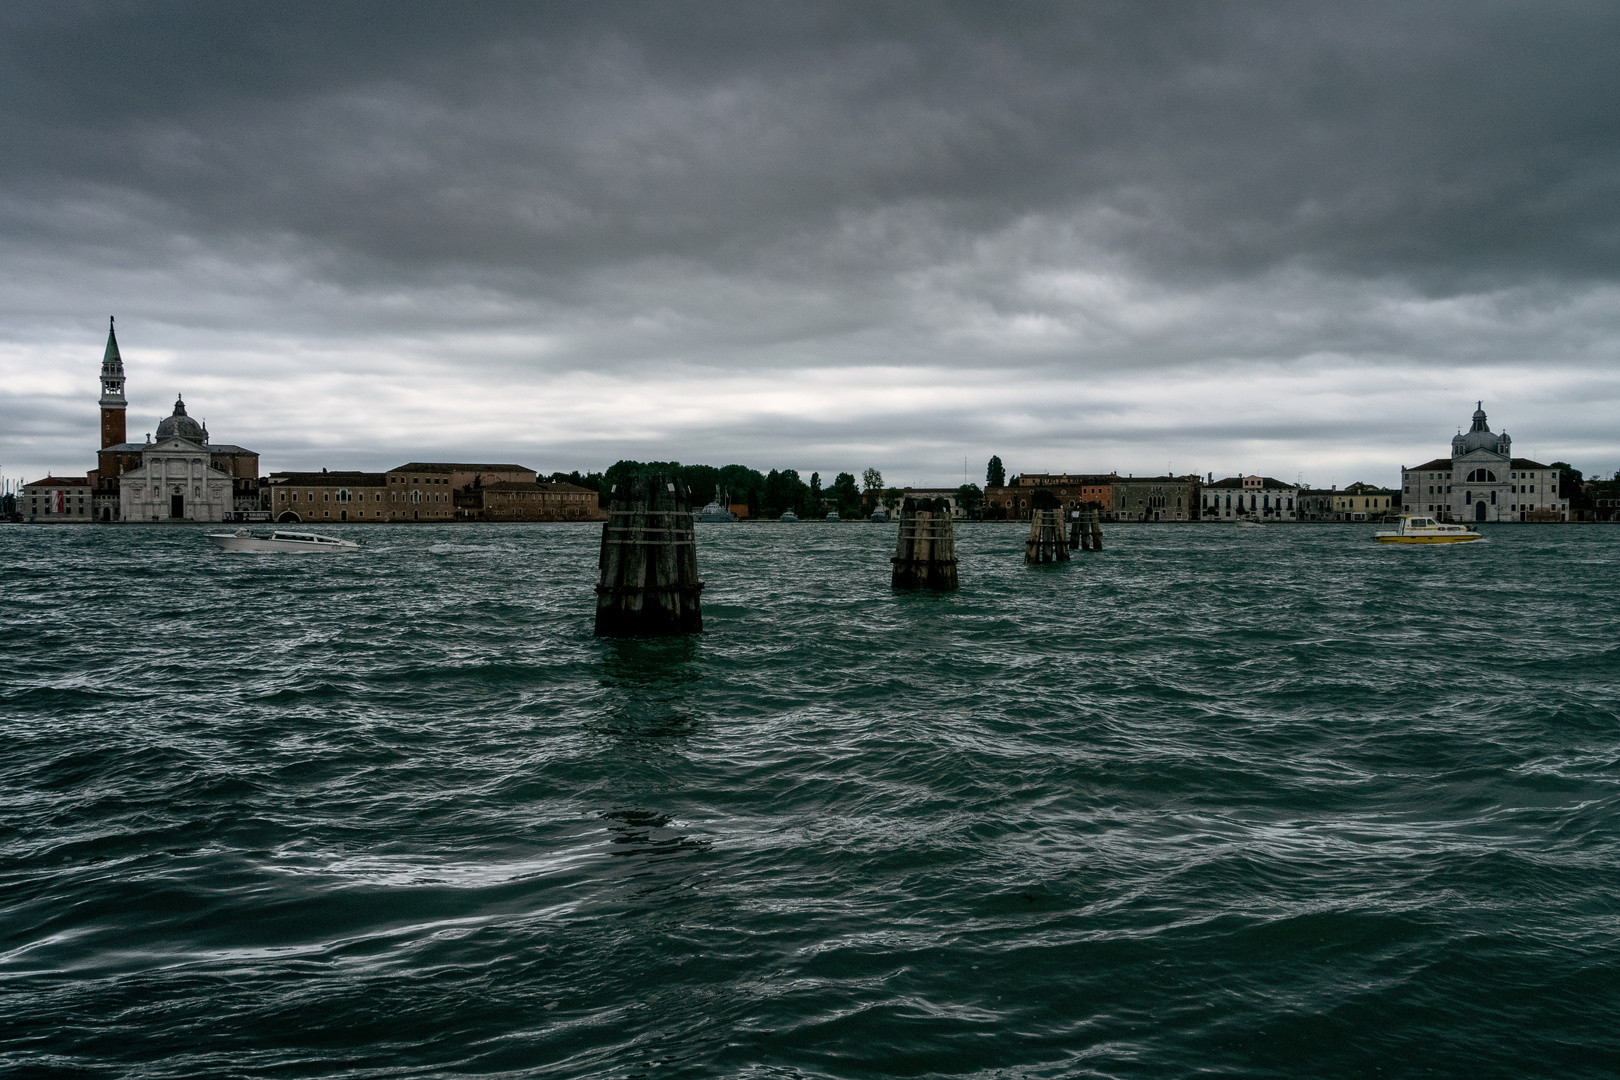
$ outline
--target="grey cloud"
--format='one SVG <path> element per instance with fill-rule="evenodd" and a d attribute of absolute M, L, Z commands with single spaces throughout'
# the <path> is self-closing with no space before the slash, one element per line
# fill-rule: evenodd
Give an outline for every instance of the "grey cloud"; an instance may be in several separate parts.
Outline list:
<path fill-rule="evenodd" d="M 237 378 L 292 378 L 336 361 L 358 372 L 395 346 L 428 380 L 494 374 L 689 370 L 698 381 L 721 372 L 888 365 L 1022 380 L 1031 407 L 1018 420 L 950 413 L 964 443 L 1047 439 L 1043 384 L 1142 373 L 1183 381 L 1221 370 L 1236 381 L 1301 363 L 1487 369 L 1546 363 L 1571 385 L 1613 363 L 1620 214 L 1620 9 L 1601 4 L 1120 4 L 9 4 L 0 16 L 0 341 L 57 343 L 84 332 L 112 305 L 146 319 L 147 344 L 175 352 L 183 372 L 209 369 L 208 352 L 246 357 Z M 930 421 L 902 415 L 876 434 L 857 424 L 735 421 L 669 437 L 708 456 L 771 458 L 775 447 L 882 443 L 924 461 Z M 1109 440 L 1234 440 L 1247 419 L 1204 430 L 1184 416 L 1154 432 L 1097 430 Z M 1286 447 L 1302 430 L 1285 423 L 1258 436 Z M 1 420 L 30 406 L 0 403 Z"/>

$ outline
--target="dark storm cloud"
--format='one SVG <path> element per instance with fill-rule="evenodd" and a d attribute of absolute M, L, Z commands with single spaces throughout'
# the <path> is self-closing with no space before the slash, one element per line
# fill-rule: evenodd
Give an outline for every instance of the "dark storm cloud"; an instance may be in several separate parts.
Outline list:
<path fill-rule="evenodd" d="M 1151 369 L 1188 385 L 1293 364 L 1300 379 L 1466 364 L 1481 370 L 1534 362 L 1570 375 L 1611 365 L 1620 316 L 1612 295 L 1620 253 L 1620 8 L 1599 4 L 327 4 L 50 4 L 0 8 L 0 310 L 18 347 L 67 341 L 115 302 L 148 318 L 147 340 L 183 358 L 199 349 L 239 350 L 245 368 L 286 379 L 376 366 L 362 344 L 443 373 L 679 372 L 699 382 L 727 373 L 891 366 L 1023 380 L 1021 421 L 1058 422 L 1040 410 L 1052 378 L 1108 381 Z M 650 445 L 768 447 L 772 433 L 805 446 L 856 436 L 830 419 L 794 425 L 769 412 L 711 430 L 649 428 Z M 1289 446 L 1273 399 L 1232 420 Z M 977 440 L 1018 437 L 962 404 L 957 428 Z M 1222 439 L 1180 416 L 1176 438 Z M 891 414 L 896 439 L 927 424 Z M 901 403 L 903 378 L 881 385 Z M 1129 444 L 1134 420 L 1109 435 Z"/>
<path fill-rule="evenodd" d="M 12 9 L 3 37 L 7 186 L 39 196 L 72 188 L 138 192 L 173 212 L 175 226 L 209 232 L 305 236 L 408 276 L 436 266 L 518 267 L 551 277 L 564 297 L 582 269 L 666 257 L 775 274 L 894 271 L 1025 214 L 1107 212 L 1090 226 L 1093 239 L 1164 272 L 1250 272 L 1293 260 L 1341 272 L 1435 275 L 1442 281 L 1497 271 L 1610 276 L 1617 265 L 1620 119 L 1620 10 L 1610 5 L 1467 5 L 1025 5 L 993 9 L 983 5 L 167 5 Z M 920 208 L 929 226 L 868 246 L 832 235 L 840 218 L 894 207 Z"/>

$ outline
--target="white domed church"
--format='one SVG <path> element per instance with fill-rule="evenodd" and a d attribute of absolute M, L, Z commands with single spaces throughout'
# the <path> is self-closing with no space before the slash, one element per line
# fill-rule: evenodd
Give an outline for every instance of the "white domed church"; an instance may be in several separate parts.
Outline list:
<path fill-rule="evenodd" d="M 1406 513 L 1431 514 L 1444 520 L 1463 522 L 1548 521 L 1568 520 L 1568 503 L 1559 497 L 1559 470 L 1529 459 L 1512 457 L 1508 433 L 1492 433 L 1480 401 L 1468 432 L 1460 432 L 1452 441 L 1452 456 L 1402 470 L 1403 506 Z"/>
<path fill-rule="evenodd" d="M 177 397 L 172 415 L 158 422 L 156 438 L 140 448 L 142 466 L 122 473 L 120 480 L 120 510 L 124 522 L 184 520 L 215 522 L 226 520 L 233 510 L 233 476 L 213 466 L 207 427 L 189 416 L 183 400 Z"/>

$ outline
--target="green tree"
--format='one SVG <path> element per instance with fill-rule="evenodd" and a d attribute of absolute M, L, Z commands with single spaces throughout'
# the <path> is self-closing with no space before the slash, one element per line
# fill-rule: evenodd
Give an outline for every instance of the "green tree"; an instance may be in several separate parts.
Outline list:
<path fill-rule="evenodd" d="M 988 487 L 1006 487 L 1006 473 L 1002 461 L 998 455 L 993 455 L 988 461 L 986 478 Z"/>
<path fill-rule="evenodd" d="M 957 501 L 967 518 L 975 520 L 979 517 L 979 510 L 984 500 L 983 492 L 977 485 L 969 483 L 961 486 L 956 490 Z"/>
<path fill-rule="evenodd" d="M 762 509 L 762 499 L 765 477 L 756 470 L 737 464 L 730 464 L 719 469 L 719 480 L 729 504 L 747 503 L 750 516 L 759 516 Z"/>
<path fill-rule="evenodd" d="M 1584 473 L 1565 462 L 1555 462 L 1549 467 L 1558 471 L 1559 481 L 1558 493 L 1560 498 L 1568 500 L 1571 520 L 1575 520 L 1577 511 L 1589 511 L 1594 509 L 1591 498 L 1585 492 Z"/>
<path fill-rule="evenodd" d="M 815 514 L 820 515 L 822 511 L 823 491 L 819 472 L 813 472 L 809 489 L 810 500 Z"/>
<path fill-rule="evenodd" d="M 863 473 L 862 477 L 863 489 L 868 493 L 882 488 L 883 480 L 881 472 L 875 468 L 867 468 Z"/>
<path fill-rule="evenodd" d="M 847 472 L 839 472 L 828 492 L 835 502 L 841 517 L 858 517 L 861 504 L 861 496 L 855 477 Z"/>

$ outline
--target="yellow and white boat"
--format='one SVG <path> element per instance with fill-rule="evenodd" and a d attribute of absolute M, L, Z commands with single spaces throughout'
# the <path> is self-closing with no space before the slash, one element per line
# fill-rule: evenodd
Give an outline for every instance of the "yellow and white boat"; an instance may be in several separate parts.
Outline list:
<path fill-rule="evenodd" d="M 1437 544 L 1460 543 L 1481 539 L 1483 535 L 1462 525 L 1438 523 L 1434 518 L 1406 515 L 1401 518 L 1400 527 L 1397 531 L 1381 531 L 1376 533 L 1374 539 L 1380 543 L 1423 544 Z"/>

